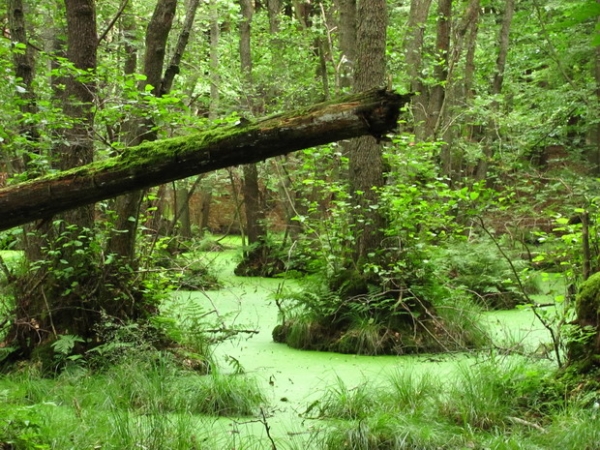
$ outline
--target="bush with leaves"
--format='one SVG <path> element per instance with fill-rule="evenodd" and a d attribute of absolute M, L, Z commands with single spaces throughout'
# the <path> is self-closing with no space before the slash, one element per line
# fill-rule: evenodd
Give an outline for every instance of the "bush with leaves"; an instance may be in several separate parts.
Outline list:
<path fill-rule="evenodd" d="M 518 304 L 527 303 L 526 295 L 539 293 L 540 289 L 538 282 L 527 261 L 516 258 L 510 262 L 517 271 L 522 285 L 518 282 L 511 266 L 492 241 L 484 240 L 480 241 L 462 242 L 455 243 L 440 251 L 436 257 L 436 263 L 443 268 L 449 280 L 451 286 L 462 288 L 472 295 L 475 301 L 487 308 L 494 309 L 509 309 Z M 526 289 L 522 293 L 522 287 Z"/>

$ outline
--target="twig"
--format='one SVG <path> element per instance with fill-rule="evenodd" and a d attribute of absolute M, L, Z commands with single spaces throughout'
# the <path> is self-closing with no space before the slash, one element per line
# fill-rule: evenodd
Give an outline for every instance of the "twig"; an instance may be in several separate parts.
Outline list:
<path fill-rule="evenodd" d="M 509 416 L 506 418 L 513 422 L 518 424 L 528 426 L 533 428 L 543 433 L 547 433 L 547 430 L 537 424 L 517 417 Z"/>
<path fill-rule="evenodd" d="M 525 289 L 517 270 L 516 269 L 510 258 L 505 252 L 496 239 L 486 227 L 482 218 L 478 217 L 480 223 L 483 231 L 488 235 L 501 254 L 510 266 L 512 272 L 515 277 L 520 289 L 528 304 L 530 304 L 533 312 L 535 316 L 549 332 L 551 337 L 558 366 L 562 368 L 562 360 L 560 354 L 560 344 L 559 339 L 554 330 L 548 323 L 548 322 L 541 317 L 537 309 L 538 307 L 535 302 L 532 301 Z"/>
<path fill-rule="evenodd" d="M 278 450 L 274 440 L 271 435 L 270 432 L 271 427 L 269 426 L 265 412 L 263 408 L 260 408 L 261 418 L 255 420 L 251 420 L 240 422 L 234 421 L 235 425 L 255 423 L 262 423 L 265 428 L 267 436 L 271 444 L 271 450 Z"/>
<path fill-rule="evenodd" d="M 275 443 L 270 433 L 270 427 L 266 418 L 266 416 L 263 408 L 260 409 L 261 414 L 261 418 L 260 422 L 264 425 L 266 432 L 268 438 L 271 443 L 271 446 L 272 450 L 277 450 L 276 444 Z"/>
<path fill-rule="evenodd" d="M 207 329 L 203 330 L 204 332 L 211 333 L 223 333 L 236 334 L 240 333 L 253 334 L 257 334 L 261 333 L 257 330 L 245 329 L 235 329 L 223 327 L 219 328 L 213 329 Z"/>
<path fill-rule="evenodd" d="M 123 0 L 123 1 L 120 6 L 118 11 L 102 34 L 99 37 L 97 42 L 98 44 L 104 40 L 109 32 L 114 26 L 116 22 L 122 14 L 124 11 L 127 5 L 129 0 Z"/>
<path fill-rule="evenodd" d="M 12 273 L 6 264 L 4 260 L 0 254 L 0 268 L 5 275 L 7 279 L 8 283 L 14 280 L 13 274 Z"/>
<path fill-rule="evenodd" d="M 41 290 L 41 294 L 47 309 L 49 320 L 54 336 L 55 340 L 56 339 L 58 338 L 58 334 L 53 321 L 52 311 L 51 311 L 49 303 L 44 290 L 44 289 L 43 285 L 40 290 Z"/>

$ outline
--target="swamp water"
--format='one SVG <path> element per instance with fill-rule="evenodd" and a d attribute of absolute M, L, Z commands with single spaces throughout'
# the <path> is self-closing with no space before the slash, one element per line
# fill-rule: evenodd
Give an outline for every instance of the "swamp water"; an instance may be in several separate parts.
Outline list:
<path fill-rule="evenodd" d="M 308 409 L 331 388 L 343 383 L 349 390 L 366 382 L 370 386 L 383 385 L 393 374 L 428 375 L 440 380 L 453 375 L 461 364 L 475 364 L 476 360 L 466 354 L 402 356 L 360 356 L 297 350 L 273 341 L 270 333 L 278 322 L 278 310 L 271 296 L 283 283 L 286 288 L 292 289 L 297 286 L 293 281 L 284 280 L 234 277 L 231 251 L 212 254 L 211 264 L 217 267 L 225 286 L 220 291 L 190 292 L 181 291 L 175 294 L 166 308 L 185 320 L 185 310 L 201 307 L 205 312 L 214 311 L 226 326 L 259 331 L 255 334 L 241 334 L 214 347 L 214 356 L 222 372 L 233 372 L 230 362 L 232 358 L 241 365 L 245 373 L 256 378 L 270 403 L 264 410 L 271 436 L 275 441 L 286 442 L 288 448 L 309 448 L 316 431 L 326 426 L 326 420 L 306 419 Z M 528 309 L 484 313 L 483 318 L 500 347 L 509 342 L 519 342 L 529 350 L 534 350 L 543 342 L 549 341 L 548 333 Z M 223 419 L 210 423 L 212 437 L 220 435 L 229 448 L 270 448 L 265 425 L 256 418 Z M 241 446 L 234 446 L 237 438 Z"/>

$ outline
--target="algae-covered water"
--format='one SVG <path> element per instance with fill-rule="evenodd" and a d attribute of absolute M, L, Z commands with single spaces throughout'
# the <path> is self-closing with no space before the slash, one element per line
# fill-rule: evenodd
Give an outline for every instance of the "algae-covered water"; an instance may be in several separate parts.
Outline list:
<path fill-rule="evenodd" d="M 268 400 L 262 411 L 264 416 L 233 418 L 198 418 L 198 431 L 223 444 L 221 448 L 270 448 L 267 427 L 271 438 L 287 444 L 283 448 L 317 448 L 318 430 L 328 427 L 328 422 L 315 417 L 318 410 L 315 406 L 329 389 L 343 385 L 350 391 L 364 384 L 370 386 L 385 386 L 393 375 L 409 374 L 415 376 L 430 374 L 437 380 L 451 380 L 461 366 L 477 364 L 477 356 L 466 353 L 408 356 L 359 356 L 296 350 L 272 341 L 271 333 L 278 321 L 278 309 L 272 295 L 282 288 L 299 289 L 298 283 L 292 280 L 235 277 L 233 273 L 237 250 L 228 250 L 223 252 L 207 252 L 198 257 L 210 264 L 224 286 L 221 290 L 194 292 L 176 291 L 164 305 L 163 312 L 187 323 L 198 320 L 215 328 L 236 328 L 242 331 L 235 336 L 215 346 L 214 357 L 219 371 L 234 374 L 242 367 L 245 376 L 255 378 Z M 498 347 L 510 347 L 516 344 L 534 351 L 540 344 L 550 341 L 548 333 L 528 309 L 482 313 L 481 321 L 489 327 Z M 3 252 L 4 261 L 13 266 L 18 262 L 20 252 Z"/>
<path fill-rule="evenodd" d="M 177 292 L 167 308 L 183 317 L 187 309 L 213 311 L 213 320 L 217 315 L 224 325 L 258 332 L 253 334 L 241 333 L 234 338 L 215 346 L 214 355 L 221 370 L 234 372 L 230 362 L 232 358 L 242 366 L 245 373 L 256 377 L 270 401 L 270 406 L 265 413 L 272 437 L 291 439 L 307 445 L 313 430 L 324 425 L 322 421 L 306 419 L 306 412 L 330 388 L 341 382 L 350 389 L 364 383 L 375 385 L 385 383 L 393 373 L 432 374 L 439 380 L 451 376 L 460 364 L 476 363 L 469 354 L 401 356 L 363 356 L 296 350 L 272 340 L 271 333 L 278 320 L 278 309 L 271 295 L 283 286 L 288 289 L 298 288 L 294 281 L 273 279 L 239 278 L 233 275 L 232 251 L 210 255 L 211 265 L 217 268 L 225 285 L 222 290 L 198 292 Z M 499 347 L 517 342 L 532 350 L 550 339 L 548 333 L 528 309 L 484 313 L 481 320 L 487 324 Z M 235 419 L 221 419 L 214 424 L 215 432 L 222 432 L 230 436 L 236 433 L 261 439 L 266 438 L 265 425 L 254 420 Z"/>

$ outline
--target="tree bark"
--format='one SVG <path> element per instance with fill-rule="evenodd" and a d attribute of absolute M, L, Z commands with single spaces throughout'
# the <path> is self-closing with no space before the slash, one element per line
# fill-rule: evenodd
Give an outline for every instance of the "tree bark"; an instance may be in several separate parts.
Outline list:
<path fill-rule="evenodd" d="M 434 78 L 437 82 L 431 89 L 429 100 L 429 105 L 427 111 L 427 118 L 425 128 L 425 138 L 435 138 L 438 128 L 445 98 L 446 89 L 445 84 L 448 78 L 448 62 L 450 46 L 450 39 L 452 4 L 452 0 L 439 0 L 438 5 L 438 13 L 436 43 L 436 62 L 434 65 Z"/>
<path fill-rule="evenodd" d="M 33 114 L 37 112 L 36 99 L 33 83 L 35 63 L 32 53 L 32 48 L 27 45 L 27 33 L 26 31 L 24 6 L 22 0 L 9 0 L 8 14 L 9 26 L 12 42 L 21 45 L 21 50 L 13 52 L 13 58 L 15 70 L 15 77 L 22 85 L 24 90 L 17 93 L 22 100 L 19 107 L 23 114 Z M 29 140 L 33 142 L 39 140 L 39 133 L 34 123 L 21 125 L 20 130 L 21 134 Z M 25 169 L 28 161 L 28 156 L 24 156 Z"/>
<path fill-rule="evenodd" d="M 39 245 L 42 251 L 38 254 L 46 264 L 30 260 L 27 273 L 14 284 L 17 318 L 9 331 L 7 340 L 16 343 L 22 355 L 29 356 L 33 349 L 57 338 L 59 334 L 67 332 L 87 338 L 93 324 L 88 313 L 90 306 L 84 286 L 92 279 L 97 263 L 97 253 L 92 250 L 90 244 L 94 236 L 94 202 L 87 202 L 67 211 L 63 209 L 54 227 L 44 222 L 28 229 L 27 246 Z M 92 163 L 94 154 L 93 137 L 93 104 L 96 87 L 95 78 L 97 41 L 95 5 L 94 0 L 65 0 L 67 29 L 67 57 L 79 73 L 66 77 L 62 101 L 64 114 L 74 120 L 71 126 L 63 130 L 61 143 L 53 151 L 53 164 L 56 169 L 65 170 Z M 37 252 L 27 250 L 26 255 L 30 257 Z"/>
<path fill-rule="evenodd" d="M 592 132 L 592 142 L 595 143 L 595 151 L 593 151 L 592 163 L 594 164 L 594 169 L 593 173 L 597 176 L 600 175 L 600 122 L 598 122 Z M 596 86 L 595 90 L 597 103 L 600 104 L 600 46 L 597 46 L 595 50 L 594 78 Z M 596 29 L 600 29 L 600 17 L 598 17 Z M 600 0 L 597 0 L 598 5 L 600 5 Z"/>
<path fill-rule="evenodd" d="M 177 4 L 177 0 L 159 0 L 147 28 L 146 37 L 146 48 L 144 62 L 145 74 L 147 78 L 145 82 L 153 87 L 152 92 L 158 96 L 161 90 L 162 74 L 164 61 L 166 54 L 166 44 L 168 36 L 171 30 Z"/>
<path fill-rule="evenodd" d="M 227 127 L 218 127 L 210 131 L 190 136 L 145 143 L 125 151 L 119 156 L 59 173 L 0 189 L 0 231 L 38 219 L 49 219 L 59 212 L 113 197 L 126 192 L 158 185 L 175 180 L 235 165 L 254 163 L 268 158 L 319 145 L 360 136 L 371 135 L 373 143 L 396 127 L 400 107 L 410 100 L 410 96 L 402 96 L 386 90 L 373 90 L 344 98 L 340 101 L 324 103 L 293 113 L 279 115 L 247 124 Z"/>
<path fill-rule="evenodd" d="M 501 94 L 508 51 L 509 41 L 509 35 L 515 8 L 515 0 L 506 0 L 504 12 L 499 38 L 499 50 L 496 63 L 496 67 L 491 92 L 492 96 L 497 96 Z M 498 101 L 493 101 L 491 105 L 492 113 L 488 125 L 482 156 L 478 163 L 476 171 L 476 179 L 483 180 L 486 178 L 489 163 L 494 154 L 493 147 L 496 137 L 496 122 L 492 119 L 499 108 Z"/>
<path fill-rule="evenodd" d="M 21 45 L 21 50 L 13 52 L 13 58 L 15 78 L 23 84 L 24 92 L 17 93 L 21 100 L 19 108 L 23 115 L 35 114 L 37 110 L 35 90 L 33 83 L 34 77 L 35 61 L 30 48 L 27 44 L 27 36 L 24 5 L 22 0 L 10 0 L 8 7 L 8 19 L 12 42 Z M 9 170 L 21 172 L 25 170 L 36 169 L 28 167 L 31 160 L 30 152 L 37 153 L 37 150 L 33 144 L 39 140 L 39 132 L 35 123 L 25 123 L 19 126 L 19 132 L 32 144 L 23 149 L 21 158 L 14 154 L 13 162 L 9 164 Z M 46 243 L 44 239 L 37 235 L 34 225 L 29 224 L 24 227 L 23 234 L 23 239 L 25 255 L 28 261 L 36 261 L 42 259 L 42 248 Z"/>
<path fill-rule="evenodd" d="M 171 91 L 172 85 L 175 77 L 180 71 L 180 64 L 184 53 L 187 46 L 196 14 L 199 4 L 199 0 L 190 0 L 187 7 L 186 14 L 182 30 L 179 35 L 177 43 L 174 51 L 161 83 L 160 94 L 165 95 Z"/>
<path fill-rule="evenodd" d="M 268 250 L 265 246 L 267 232 L 265 222 L 266 217 L 265 210 L 260 191 L 258 168 L 256 164 L 243 165 L 243 178 L 242 189 L 244 201 L 245 225 L 245 233 L 248 239 L 248 247 L 244 252 L 244 257 L 235 270 L 236 275 L 266 275 L 263 271 Z M 249 0 L 240 0 L 242 19 L 240 23 L 240 39 L 239 48 L 242 77 L 245 82 L 245 92 L 246 98 L 242 101 L 247 104 L 250 114 L 254 115 L 256 111 L 253 93 L 254 89 L 252 75 L 251 30 L 254 11 L 253 1 Z"/>
<path fill-rule="evenodd" d="M 411 5 L 409 14 L 407 35 L 405 39 L 404 46 L 406 50 L 406 69 L 411 81 L 410 91 L 416 94 L 412 101 L 412 108 L 414 119 L 414 129 L 416 140 L 424 140 L 425 136 L 425 125 L 427 114 L 428 94 L 423 83 L 421 74 L 423 46 L 425 30 L 425 26 L 431 5 L 432 0 L 411 0 Z"/>
<path fill-rule="evenodd" d="M 280 17 L 282 3 L 281 0 L 267 0 L 267 7 L 269 19 L 269 27 L 271 34 L 278 33 L 280 26 Z"/>
<path fill-rule="evenodd" d="M 338 88 L 342 88 L 351 87 L 353 82 L 353 71 L 355 63 L 356 55 L 356 0 L 337 0 L 335 2 L 338 12 L 339 46 L 342 54 L 339 71 L 339 84 Z"/>
<path fill-rule="evenodd" d="M 114 200 L 115 220 L 111 234 L 106 244 L 105 254 L 116 254 L 126 264 L 131 264 L 135 257 L 135 234 L 137 229 L 138 213 L 142 197 L 142 191 L 135 191 L 119 197 Z M 124 9 L 125 14 L 122 21 L 122 30 L 125 40 L 124 49 L 125 51 L 123 69 L 125 76 L 133 77 L 137 68 L 138 52 L 137 47 L 134 43 L 137 24 L 132 13 L 131 1 Z M 124 138 L 127 145 L 135 145 L 140 143 L 140 134 L 138 120 L 127 120 L 122 125 Z"/>
<path fill-rule="evenodd" d="M 379 208 L 379 190 L 383 185 L 383 162 L 380 143 L 372 136 L 363 136 L 353 141 L 349 147 L 349 156 L 350 168 L 349 172 L 350 192 L 356 219 L 354 224 L 355 246 L 353 256 L 354 263 L 360 268 L 368 259 L 370 254 L 375 253 L 380 248 L 383 238 L 384 218 Z M 369 89 L 383 84 L 385 79 L 385 60 L 387 21 L 387 6 L 385 0 L 362 0 L 359 4 L 357 14 L 357 48 L 354 87 L 355 91 Z"/>
<path fill-rule="evenodd" d="M 443 141 L 440 153 L 440 158 L 442 169 L 442 174 L 447 177 L 450 185 L 459 180 L 464 173 L 462 169 L 462 151 L 455 146 L 454 142 L 460 131 L 457 126 L 451 126 L 457 116 L 463 113 L 465 109 L 469 107 L 473 97 L 471 89 L 474 72 L 474 55 L 477 33 L 480 4 L 480 0 L 469 0 L 459 22 L 453 29 L 451 43 L 447 60 L 447 71 L 444 85 L 436 86 L 444 89 L 444 97 L 434 129 L 433 135 Z M 465 67 L 464 82 L 462 83 L 456 78 L 455 73 L 459 62 L 463 60 L 462 54 L 465 47 L 467 47 L 467 53 L 465 57 Z"/>
<path fill-rule="evenodd" d="M 79 77 L 68 76 L 65 85 L 63 108 L 66 115 L 72 117 L 75 121 L 72 126 L 64 130 L 63 138 L 65 142 L 56 148 L 53 156 L 55 169 L 64 170 L 92 163 L 94 156 L 93 131 L 94 116 L 93 107 L 96 88 L 94 78 L 84 79 L 88 77 L 93 77 L 92 71 L 95 71 L 97 62 L 97 37 L 95 4 L 94 0 L 65 0 L 67 25 L 67 57 L 77 69 L 87 72 L 82 81 Z M 84 230 L 94 230 L 94 205 L 86 204 L 77 209 L 65 211 L 61 217 L 64 221 L 62 228 L 71 225 L 76 225 L 78 229 L 74 231 L 73 239 Z"/>

